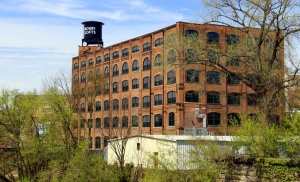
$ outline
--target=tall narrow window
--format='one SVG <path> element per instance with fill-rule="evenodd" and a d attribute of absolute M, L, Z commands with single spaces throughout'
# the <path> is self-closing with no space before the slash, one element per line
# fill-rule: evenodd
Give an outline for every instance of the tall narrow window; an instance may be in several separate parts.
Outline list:
<path fill-rule="evenodd" d="M 74 63 L 73 69 L 75 70 L 78 69 L 79 65 L 78 67 L 78 63 Z"/>
<path fill-rule="evenodd" d="M 85 105 L 86 104 L 82 103 L 81 102 L 80 107 L 81 112 L 85 112 Z"/>
<path fill-rule="evenodd" d="M 87 62 L 83 61 L 81 63 L 81 68 L 82 68 L 86 67 L 86 63 Z"/>
<path fill-rule="evenodd" d="M 119 108 L 119 103 L 118 99 L 114 99 L 113 102 L 113 110 L 118 110 Z"/>
<path fill-rule="evenodd" d="M 151 88 L 150 87 L 150 77 L 145 77 L 143 80 L 143 89 Z"/>
<path fill-rule="evenodd" d="M 139 64 L 137 60 L 134 60 L 132 67 L 132 71 L 136 71 L 139 70 Z"/>
<path fill-rule="evenodd" d="M 132 127 L 138 127 L 139 125 L 138 116 L 132 116 Z"/>
<path fill-rule="evenodd" d="M 96 118 L 96 128 L 99 129 L 101 128 L 101 119 L 100 118 Z"/>
<path fill-rule="evenodd" d="M 104 58 L 104 62 L 106 62 L 110 60 L 110 54 L 108 53 L 109 54 L 105 54 Z"/>
<path fill-rule="evenodd" d="M 115 59 L 119 58 L 119 52 L 117 51 L 116 50 L 113 54 L 113 59 Z"/>
<path fill-rule="evenodd" d="M 98 56 L 96 59 L 96 64 L 102 63 L 101 62 L 101 56 Z"/>
<path fill-rule="evenodd" d="M 176 92 L 174 91 L 170 91 L 170 93 L 169 91 L 167 95 L 168 99 L 168 104 L 172 104 L 176 103 Z"/>
<path fill-rule="evenodd" d="M 168 64 L 173 64 L 176 60 L 176 53 L 173 49 L 168 52 L 167 61 Z"/>
<path fill-rule="evenodd" d="M 128 80 L 124 80 L 122 83 L 122 91 L 124 92 L 129 90 L 128 84 Z"/>
<path fill-rule="evenodd" d="M 119 118 L 117 117 L 113 117 L 113 128 L 118 128 L 119 126 Z"/>
<path fill-rule="evenodd" d="M 136 89 L 139 88 L 139 80 L 136 78 L 132 80 L 132 89 Z"/>
<path fill-rule="evenodd" d="M 97 101 L 95 105 L 96 111 L 101 111 L 101 102 L 99 101 Z"/>
<path fill-rule="evenodd" d="M 98 68 L 96 72 L 96 78 L 100 78 L 101 72 L 100 68 Z"/>
<path fill-rule="evenodd" d="M 162 120 L 163 122 L 162 115 L 160 114 L 158 114 L 154 116 L 154 126 L 157 127 L 162 127 Z"/>
<path fill-rule="evenodd" d="M 106 100 L 104 102 L 104 110 L 109 110 L 109 102 L 110 101 Z"/>
<path fill-rule="evenodd" d="M 81 83 L 85 83 L 86 79 L 86 76 L 84 71 L 81 76 Z"/>
<path fill-rule="evenodd" d="M 157 67 L 162 65 L 162 57 L 159 53 L 158 55 L 156 55 L 154 62 L 154 66 Z"/>
<path fill-rule="evenodd" d="M 104 87 L 104 93 L 107 94 L 109 93 L 110 89 L 109 84 L 105 84 Z"/>
<path fill-rule="evenodd" d="M 89 128 L 93 128 L 93 119 L 88 119 L 88 126 Z"/>
<path fill-rule="evenodd" d="M 143 116 L 143 127 L 150 127 L 150 116 L 146 115 L 147 116 Z"/>
<path fill-rule="evenodd" d="M 119 92 L 118 87 L 118 82 L 114 82 L 113 85 L 113 93 L 118 93 Z"/>
<path fill-rule="evenodd" d="M 95 147 L 96 149 L 100 149 L 101 145 L 101 139 L 98 135 L 96 138 L 95 136 Z"/>
<path fill-rule="evenodd" d="M 105 117 L 104 120 L 104 128 L 109 128 L 110 126 L 109 118 L 107 117 Z"/>
<path fill-rule="evenodd" d="M 122 126 L 123 128 L 127 128 L 128 126 L 128 117 L 127 116 L 123 116 L 122 119 Z"/>
<path fill-rule="evenodd" d="M 154 105 L 158 106 L 156 105 L 162 105 L 162 94 L 158 94 L 154 96 Z"/>
<path fill-rule="evenodd" d="M 154 79 L 154 85 L 156 86 L 163 85 L 163 76 L 160 74 L 159 74 L 155 76 Z"/>
<path fill-rule="evenodd" d="M 74 82 L 77 83 L 78 81 L 78 75 L 76 73 L 74 76 Z"/>
<path fill-rule="evenodd" d="M 105 74 L 108 75 L 109 75 L 110 71 L 109 72 L 109 67 L 107 67 L 109 66 L 105 67 Z"/>
<path fill-rule="evenodd" d="M 122 74 L 128 74 L 129 70 L 128 68 L 128 64 L 129 63 L 125 62 L 122 67 Z"/>
<path fill-rule="evenodd" d="M 170 70 L 167 74 L 167 80 L 168 84 L 171 84 L 176 83 L 176 73 L 173 69 L 171 72 Z"/>
<path fill-rule="evenodd" d="M 132 107 L 134 108 L 135 107 L 139 107 L 139 98 L 137 97 L 133 97 L 132 100 Z"/>
<path fill-rule="evenodd" d="M 170 112 L 172 113 L 169 113 L 169 126 L 174 126 L 175 124 L 175 116 L 174 112 Z"/>
<path fill-rule="evenodd" d="M 118 76 L 119 74 L 119 72 L 118 65 L 114 65 L 113 70 L 113 76 Z"/>
<path fill-rule="evenodd" d="M 91 66 L 92 66 L 94 62 L 93 63 L 93 58 L 90 58 L 88 62 L 88 65 Z"/>
<path fill-rule="evenodd" d="M 128 108 L 129 102 L 128 98 L 123 98 L 122 101 L 122 108 L 123 110 L 127 110 Z"/>
<path fill-rule="evenodd" d="M 150 70 L 151 68 L 151 63 L 149 58 L 148 57 L 144 59 L 143 66 L 143 70 Z"/>
<path fill-rule="evenodd" d="M 150 108 L 150 96 L 147 96 L 143 97 L 143 107 L 146 108 Z"/>

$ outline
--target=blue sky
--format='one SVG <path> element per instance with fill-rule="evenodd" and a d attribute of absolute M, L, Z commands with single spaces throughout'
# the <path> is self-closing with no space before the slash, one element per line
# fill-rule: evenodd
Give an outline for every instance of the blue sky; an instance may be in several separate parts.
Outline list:
<path fill-rule="evenodd" d="M 166 27 L 180 21 L 194 22 L 201 19 L 196 13 L 197 10 L 204 14 L 200 0 L 112 0 L 10 0 L 0 0 L 0 64 L 1 68 L 0 77 L 0 88 L 17 89 L 24 91 L 30 91 L 34 89 L 40 90 L 42 85 L 42 80 L 47 77 L 55 74 L 62 70 L 67 71 L 71 71 L 71 58 L 77 55 L 78 47 L 81 43 L 83 36 L 83 26 L 81 22 L 90 20 L 94 20 L 104 22 L 103 31 L 104 47 L 126 40 Z"/>

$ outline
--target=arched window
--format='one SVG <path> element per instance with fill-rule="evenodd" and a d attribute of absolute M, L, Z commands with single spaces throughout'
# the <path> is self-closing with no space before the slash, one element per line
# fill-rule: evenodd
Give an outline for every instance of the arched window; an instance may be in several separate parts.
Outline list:
<path fill-rule="evenodd" d="M 110 54 L 108 53 L 109 54 L 105 54 L 104 58 L 104 62 L 106 62 L 110 60 Z"/>
<path fill-rule="evenodd" d="M 101 128 L 101 119 L 100 118 L 96 118 L 96 127 L 97 129 Z"/>
<path fill-rule="evenodd" d="M 130 49 L 127 48 L 123 49 L 122 53 L 122 57 L 130 56 L 129 55 L 129 50 Z"/>
<path fill-rule="evenodd" d="M 95 105 L 96 111 L 101 111 L 101 102 L 99 101 L 97 101 Z"/>
<path fill-rule="evenodd" d="M 88 128 L 93 128 L 93 119 L 88 119 Z"/>
<path fill-rule="evenodd" d="M 144 97 L 143 98 L 143 108 L 150 108 L 150 96 L 146 96 Z"/>
<path fill-rule="evenodd" d="M 138 116 L 132 116 L 132 127 L 138 127 L 139 125 Z"/>
<path fill-rule="evenodd" d="M 176 53 L 173 49 L 168 52 L 167 61 L 168 64 L 173 64 L 176 60 Z"/>
<path fill-rule="evenodd" d="M 98 135 L 96 138 L 95 136 L 95 147 L 96 149 L 100 149 L 101 145 L 101 139 Z"/>
<path fill-rule="evenodd" d="M 207 92 L 207 103 L 210 104 L 220 104 L 220 93 L 218 92 Z"/>
<path fill-rule="evenodd" d="M 220 63 L 219 56 L 218 52 L 210 50 L 207 55 L 207 60 L 208 58 L 209 62 L 213 64 Z"/>
<path fill-rule="evenodd" d="M 227 96 L 227 104 L 230 105 L 240 105 L 241 101 L 241 94 L 239 93 L 228 93 Z"/>
<path fill-rule="evenodd" d="M 123 116 L 122 119 L 122 126 L 123 128 L 127 128 L 128 126 L 128 117 L 127 116 Z"/>
<path fill-rule="evenodd" d="M 185 73 L 185 81 L 188 83 L 192 83 L 199 82 L 199 71 L 193 70 L 187 70 Z"/>
<path fill-rule="evenodd" d="M 176 72 L 173 70 L 172 70 L 168 72 L 167 75 L 167 83 L 170 84 L 176 83 Z"/>
<path fill-rule="evenodd" d="M 143 52 L 149 51 L 151 48 L 151 44 L 149 43 L 145 43 L 143 46 Z"/>
<path fill-rule="evenodd" d="M 122 108 L 123 110 L 127 110 L 128 108 L 129 102 L 128 98 L 123 98 L 122 101 Z"/>
<path fill-rule="evenodd" d="M 90 58 L 88 62 L 89 62 L 88 65 L 91 66 L 93 65 L 93 58 Z"/>
<path fill-rule="evenodd" d="M 150 127 L 150 116 L 148 115 L 144 116 L 143 117 L 143 127 Z"/>
<path fill-rule="evenodd" d="M 197 36 L 198 38 L 198 33 L 199 35 L 198 31 L 191 29 L 189 29 L 185 31 L 185 36 Z"/>
<path fill-rule="evenodd" d="M 221 118 L 219 113 L 215 112 L 210 112 L 212 113 L 208 113 L 207 117 L 207 121 L 209 126 L 216 126 L 220 125 L 221 121 L 220 117 Z"/>
<path fill-rule="evenodd" d="M 155 106 L 160 105 L 162 105 L 162 94 L 158 94 L 154 96 L 154 104 Z"/>
<path fill-rule="evenodd" d="M 185 102 L 199 102 L 199 96 L 198 92 L 191 90 L 192 91 L 187 91 L 185 94 Z"/>
<path fill-rule="evenodd" d="M 154 79 L 154 85 L 157 86 L 164 84 L 163 83 L 163 76 L 160 74 L 159 74 L 155 76 Z"/>
<path fill-rule="evenodd" d="M 102 63 L 101 62 L 101 56 L 98 56 L 96 59 L 96 64 Z"/>
<path fill-rule="evenodd" d="M 105 74 L 108 75 L 109 75 L 110 71 L 109 72 L 109 67 L 107 65 L 105 68 Z"/>
<path fill-rule="evenodd" d="M 240 42 L 239 37 L 239 36 L 232 34 L 228 34 L 226 38 L 228 38 L 226 40 L 228 45 L 235 45 L 239 43 Z"/>
<path fill-rule="evenodd" d="M 115 66 L 114 64 L 113 71 L 113 76 L 118 76 L 119 75 L 119 71 L 117 63 Z"/>
<path fill-rule="evenodd" d="M 151 88 L 150 87 L 150 77 L 147 77 L 143 78 L 143 89 Z"/>
<path fill-rule="evenodd" d="M 163 39 L 161 38 L 159 38 L 155 40 L 155 47 L 157 47 L 163 45 Z"/>
<path fill-rule="evenodd" d="M 109 128 L 110 126 L 109 118 L 107 117 L 105 117 L 104 120 L 104 128 Z"/>
<path fill-rule="evenodd" d="M 78 63 L 74 63 L 73 69 L 75 70 L 78 69 L 79 65 L 78 67 Z"/>
<path fill-rule="evenodd" d="M 207 84 L 220 84 L 220 73 L 215 71 L 211 71 L 207 72 Z"/>
<path fill-rule="evenodd" d="M 156 67 L 163 65 L 162 64 L 162 56 L 159 54 L 157 54 L 155 58 L 154 65 Z"/>
<path fill-rule="evenodd" d="M 98 85 L 95 87 L 96 95 L 97 96 L 101 95 L 101 89 L 99 85 Z"/>
<path fill-rule="evenodd" d="M 76 73 L 74 76 L 74 82 L 78 82 L 78 75 Z"/>
<path fill-rule="evenodd" d="M 150 70 L 151 68 L 151 63 L 149 58 L 148 57 L 144 59 L 143 66 L 143 70 Z"/>
<path fill-rule="evenodd" d="M 132 80 L 132 89 L 138 89 L 139 87 L 139 79 L 136 78 Z"/>
<path fill-rule="evenodd" d="M 176 92 L 174 91 L 170 91 L 170 93 L 169 91 L 167 95 L 168 99 L 167 102 L 169 103 L 167 104 L 172 104 L 176 103 Z"/>
<path fill-rule="evenodd" d="M 136 46 L 132 47 L 132 53 L 140 52 L 139 51 L 139 46 Z"/>
<path fill-rule="evenodd" d="M 73 91 L 73 95 L 74 99 L 77 99 L 78 97 L 78 90 L 77 89 Z"/>
<path fill-rule="evenodd" d="M 113 85 L 113 93 L 118 93 L 119 92 L 118 87 L 118 82 L 114 82 Z"/>
<path fill-rule="evenodd" d="M 110 101 L 106 100 L 104 102 L 104 110 L 109 110 L 109 102 Z"/>
<path fill-rule="evenodd" d="M 104 139 L 104 146 L 105 148 L 108 144 L 109 137 L 107 136 L 105 136 Z"/>
<path fill-rule="evenodd" d="M 113 128 L 118 128 L 119 126 L 119 118 L 115 116 L 114 118 L 113 116 Z"/>
<path fill-rule="evenodd" d="M 129 90 L 128 81 L 129 80 L 126 80 L 122 82 L 122 91 L 124 92 Z"/>
<path fill-rule="evenodd" d="M 110 84 L 105 84 L 104 87 L 104 94 L 108 94 L 110 90 L 109 85 Z"/>
<path fill-rule="evenodd" d="M 85 112 L 85 105 L 86 104 L 82 103 L 80 105 L 80 110 L 81 112 Z"/>
<path fill-rule="evenodd" d="M 129 63 L 125 62 L 122 67 L 122 74 L 128 74 L 129 71 L 128 64 Z"/>
<path fill-rule="evenodd" d="M 119 53 L 120 52 L 116 51 L 114 52 L 113 53 L 113 59 L 115 59 L 119 58 Z"/>
<path fill-rule="evenodd" d="M 82 88 L 81 91 L 81 98 L 84 98 L 85 96 L 85 88 Z"/>
<path fill-rule="evenodd" d="M 85 60 L 81 62 L 81 68 L 87 67 L 86 66 L 86 61 Z"/>
<path fill-rule="evenodd" d="M 162 116 L 161 114 L 158 114 L 154 116 L 154 126 L 157 127 L 162 127 L 162 119 L 163 121 Z"/>
<path fill-rule="evenodd" d="M 137 60 L 134 60 L 132 67 L 132 71 L 136 71 L 139 70 L 139 64 Z"/>
<path fill-rule="evenodd" d="M 86 76 L 84 71 L 81 76 L 81 83 L 84 83 L 86 80 Z"/>
<path fill-rule="evenodd" d="M 118 99 L 114 99 L 113 102 L 113 110 L 118 110 L 119 108 L 119 100 Z"/>
<path fill-rule="evenodd" d="M 132 100 L 132 107 L 139 107 L 139 98 L 137 97 L 133 97 Z"/>
<path fill-rule="evenodd" d="M 188 49 L 185 54 L 185 62 L 190 63 L 197 63 L 199 60 L 199 56 L 198 52 L 194 49 Z"/>
<path fill-rule="evenodd" d="M 207 44 L 216 44 L 220 43 L 220 37 L 218 33 L 214 32 L 208 32 L 207 35 Z"/>
<path fill-rule="evenodd" d="M 240 126 L 241 124 L 241 119 L 239 114 L 237 113 L 232 113 L 228 114 L 228 126 Z"/>
<path fill-rule="evenodd" d="M 93 71 L 91 69 L 89 72 L 88 78 L 89 77 L 90 80 L 93 76 Z"/>
<path fill-rule="evenodd" d="M 169 126 L 174 126 L 175 124 L 175 116 L 174 112 L 170 112 L 172 113 L 169 113 Z"/>

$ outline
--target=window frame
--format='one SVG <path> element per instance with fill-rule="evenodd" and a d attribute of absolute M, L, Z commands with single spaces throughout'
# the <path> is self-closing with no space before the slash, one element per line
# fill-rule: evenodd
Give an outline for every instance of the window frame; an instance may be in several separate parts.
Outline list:
<path fill-rule="evenodd" d="M 219 126 L 221 123 L 221 114 L 217 112 L 211 112 L 207 114 L 207 122 L 208 126 Z"/>
<path fill-rule="evenodd" d="M 137 45 L 135 46 L 133 46 L 132 49 L 132 53 L 135 53 L 139 52 L 139 46 Z"/>
<path fill-rule="evenodd" d="M 170 112 L 168 115 L 168 126 L 175 126 L 175 113 L 174 112 Z"/>
<path fill-rule="evenodd" d="M 155 47 L 162 46 L 163 44 L 163 39 L 161 38 L 159 38 L 155 40 L 154 48 Z"/>
<path fill-rule="evenodd" d="M 163 99 L 162 94 L 156 94 L 154 97 L 154 106 L 158 106 L 162 105 L 162 101 Z"/>
<path fill-rule="evenodd" d="M 221 104 L 221 94 L 218 92 L 214 91 L 210 91 L 208 92 L 207 93 L 207 104 Z"/>
<path fill-rule="evenodd" d="M 129 49 L 128 48 L 124 48 L 122 51 L 122 57 L 126 57 L 129 56 Z"/>
<path fill-rule="evenodd" d="M 113 75 L 111 76 L 119 76 L 119 69 L 117 64 L 116 63 L 113 67 Z"/>
<path fill-rule="evenodd" d="M 151 50 L 151 46 L 150 42 L 148 42 L 144 44 L 143 47 L 143 52 L 150 51 Z"/>
<path fill-rule="evenodd" d="M 119 57 L 119 51 L 115 51 L 114 53 L 113 51 L 113 59 L 118 59 Z"/>
<path fill-rule="evenodd" d="M 227 93 L 227 105 L 241 105 L 241 95 L 240 93 L 232 92 L 231 93 Z"/>
<path fill-rule="evenodd" d="M 96 64 L 100 64 L 102 61 L 101 56 L 97 56 L 96 59 Z"/>
<path fill-rule="evenodd" d="M 104 62 L 106 62 L 110 61 L 110 54 L 108 53 L 104 55 Z"/>
<path fill-rule="evenodd" d="M 157 74 L 154 78 L 154 86 L 159 86 L 163 85 L 163 76 L 161 74 Z"/>
<path fill-rule="evenodd" d="M 150 98 L 151 100 L 150 96 L 144 96 L 143 99 L 143 108 L 150 108 L 151 104 L 150 106 Z"/>
<path fill-rule="evenodd" d="M 199 103 L 200 99 L 199 97 L 199 93 L 193 90 L 188 90 L 190 91 L 186 91 L 185 94 L 185 102 Z M 190 97 L 187 97 L 188 96 Z"/>
<path fill-rule="evenodd" d="M 207 84 L 219 85 L 221 83 L 220 80 L 220 73 L 216 71 L 207 71 L 206 76 L 207 77 L 206 80 Z"/>
<path fill-rule="evenodd" d="M 176 83 L 176 71 L 174 70 L 172 70 L 168 72 L 167 75 L 167 82 L 168 84 L 172 84 Z"/>
<path fill-rule="evenodd" d="M 167 104 L 176 104 L 176 92 L 175 91 L 171 91 L 167 93 Z"/>
<path fill-rule="evenodd" d="M 162 127 L 163 125 L 163 118 L 161 114 L 156 114 L 154 117 L 154 127 Z"/>
<path fill-rule="evenodd" d="M 134 60 L 132 65 L 132 69 L 133 73 L 134 71 L 138 71 L 139 69 L 139 62 L 136 60 Z"/>
<path fill-rule="evenodd" d="M 150 116 L 148 115 L 144 115 L 143 118 L 142 127 L 150 127 L 151 123 L 150 122 Z"/>
<path fill-rule="evenodd" d="M 206 43 L 209 44 L 220 44 L 220 34 L 216 32 L 207 32 L 206 35 Z"/>
<path fill-rule="evenodd" d="M 132 100 L 132 108 L 138 108 L 139 106 L 139 98 L 137 97 L 133 97 Z"/>
<path fill-rule="evenodd" d="M 113 93 L 119 93 L 119 83 L 118 82 L 114 82 L 113 85 Z"/>
<path fill-rule="evenodd" d="M 122 83 L 122 92 L 125 92 L 129 91 L 129 85 L 128 80 L 124 80 Z"/>
<path fill-rule="evenodd" d="M 125 62 L 122 67 L 122 74 L 128 74 L 129 72 L 129 67 L 127 62 Z"/>
<path fill-rule="evenodd" d="M 139 79 L 135 78 L 132 80 L 132 89 L 138 89 L 139 87 Z M 136 81 L 136 85 L 135 83 Z"/>
<path fill-rule="evenodd" d="M 146 71 L 151 69 L 151 62 L 149 58 L 147 57 L 146 57 L 143 62 L 143 71 Z"/>

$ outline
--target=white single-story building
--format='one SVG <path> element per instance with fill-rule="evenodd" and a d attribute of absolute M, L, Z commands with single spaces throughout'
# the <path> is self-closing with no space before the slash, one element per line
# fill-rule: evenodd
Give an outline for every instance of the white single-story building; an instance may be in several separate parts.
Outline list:
<path fill-rule="evenodd" d="M 213 141 L 220 146 L 226 146 L 226 143 L 234 141 L 232 136 L 199 136 L 177 135 L 137 135 L 128 138 L 127 143 L 125 148 L 125 163 L 133 163 L 136 168 L 139 164 L 145 167 L 167 167 L 171 169 L 189 169 L 194 168 L 196 164 L 193 164 L 192 159 L 193 151 L 199 150 L 199 145 L 205 145 L 204 141 L 205 142 L 209 141 Z M 109 164 L 113 164 L 117 162 L 117 157 L 115 153 L 112 148 L 112 146 L 122 148 L 122 139 L 120 138 L 109 140 L 109 145 L 106 146 L 104 152 L 104 156 L 108 163 Z"/>

